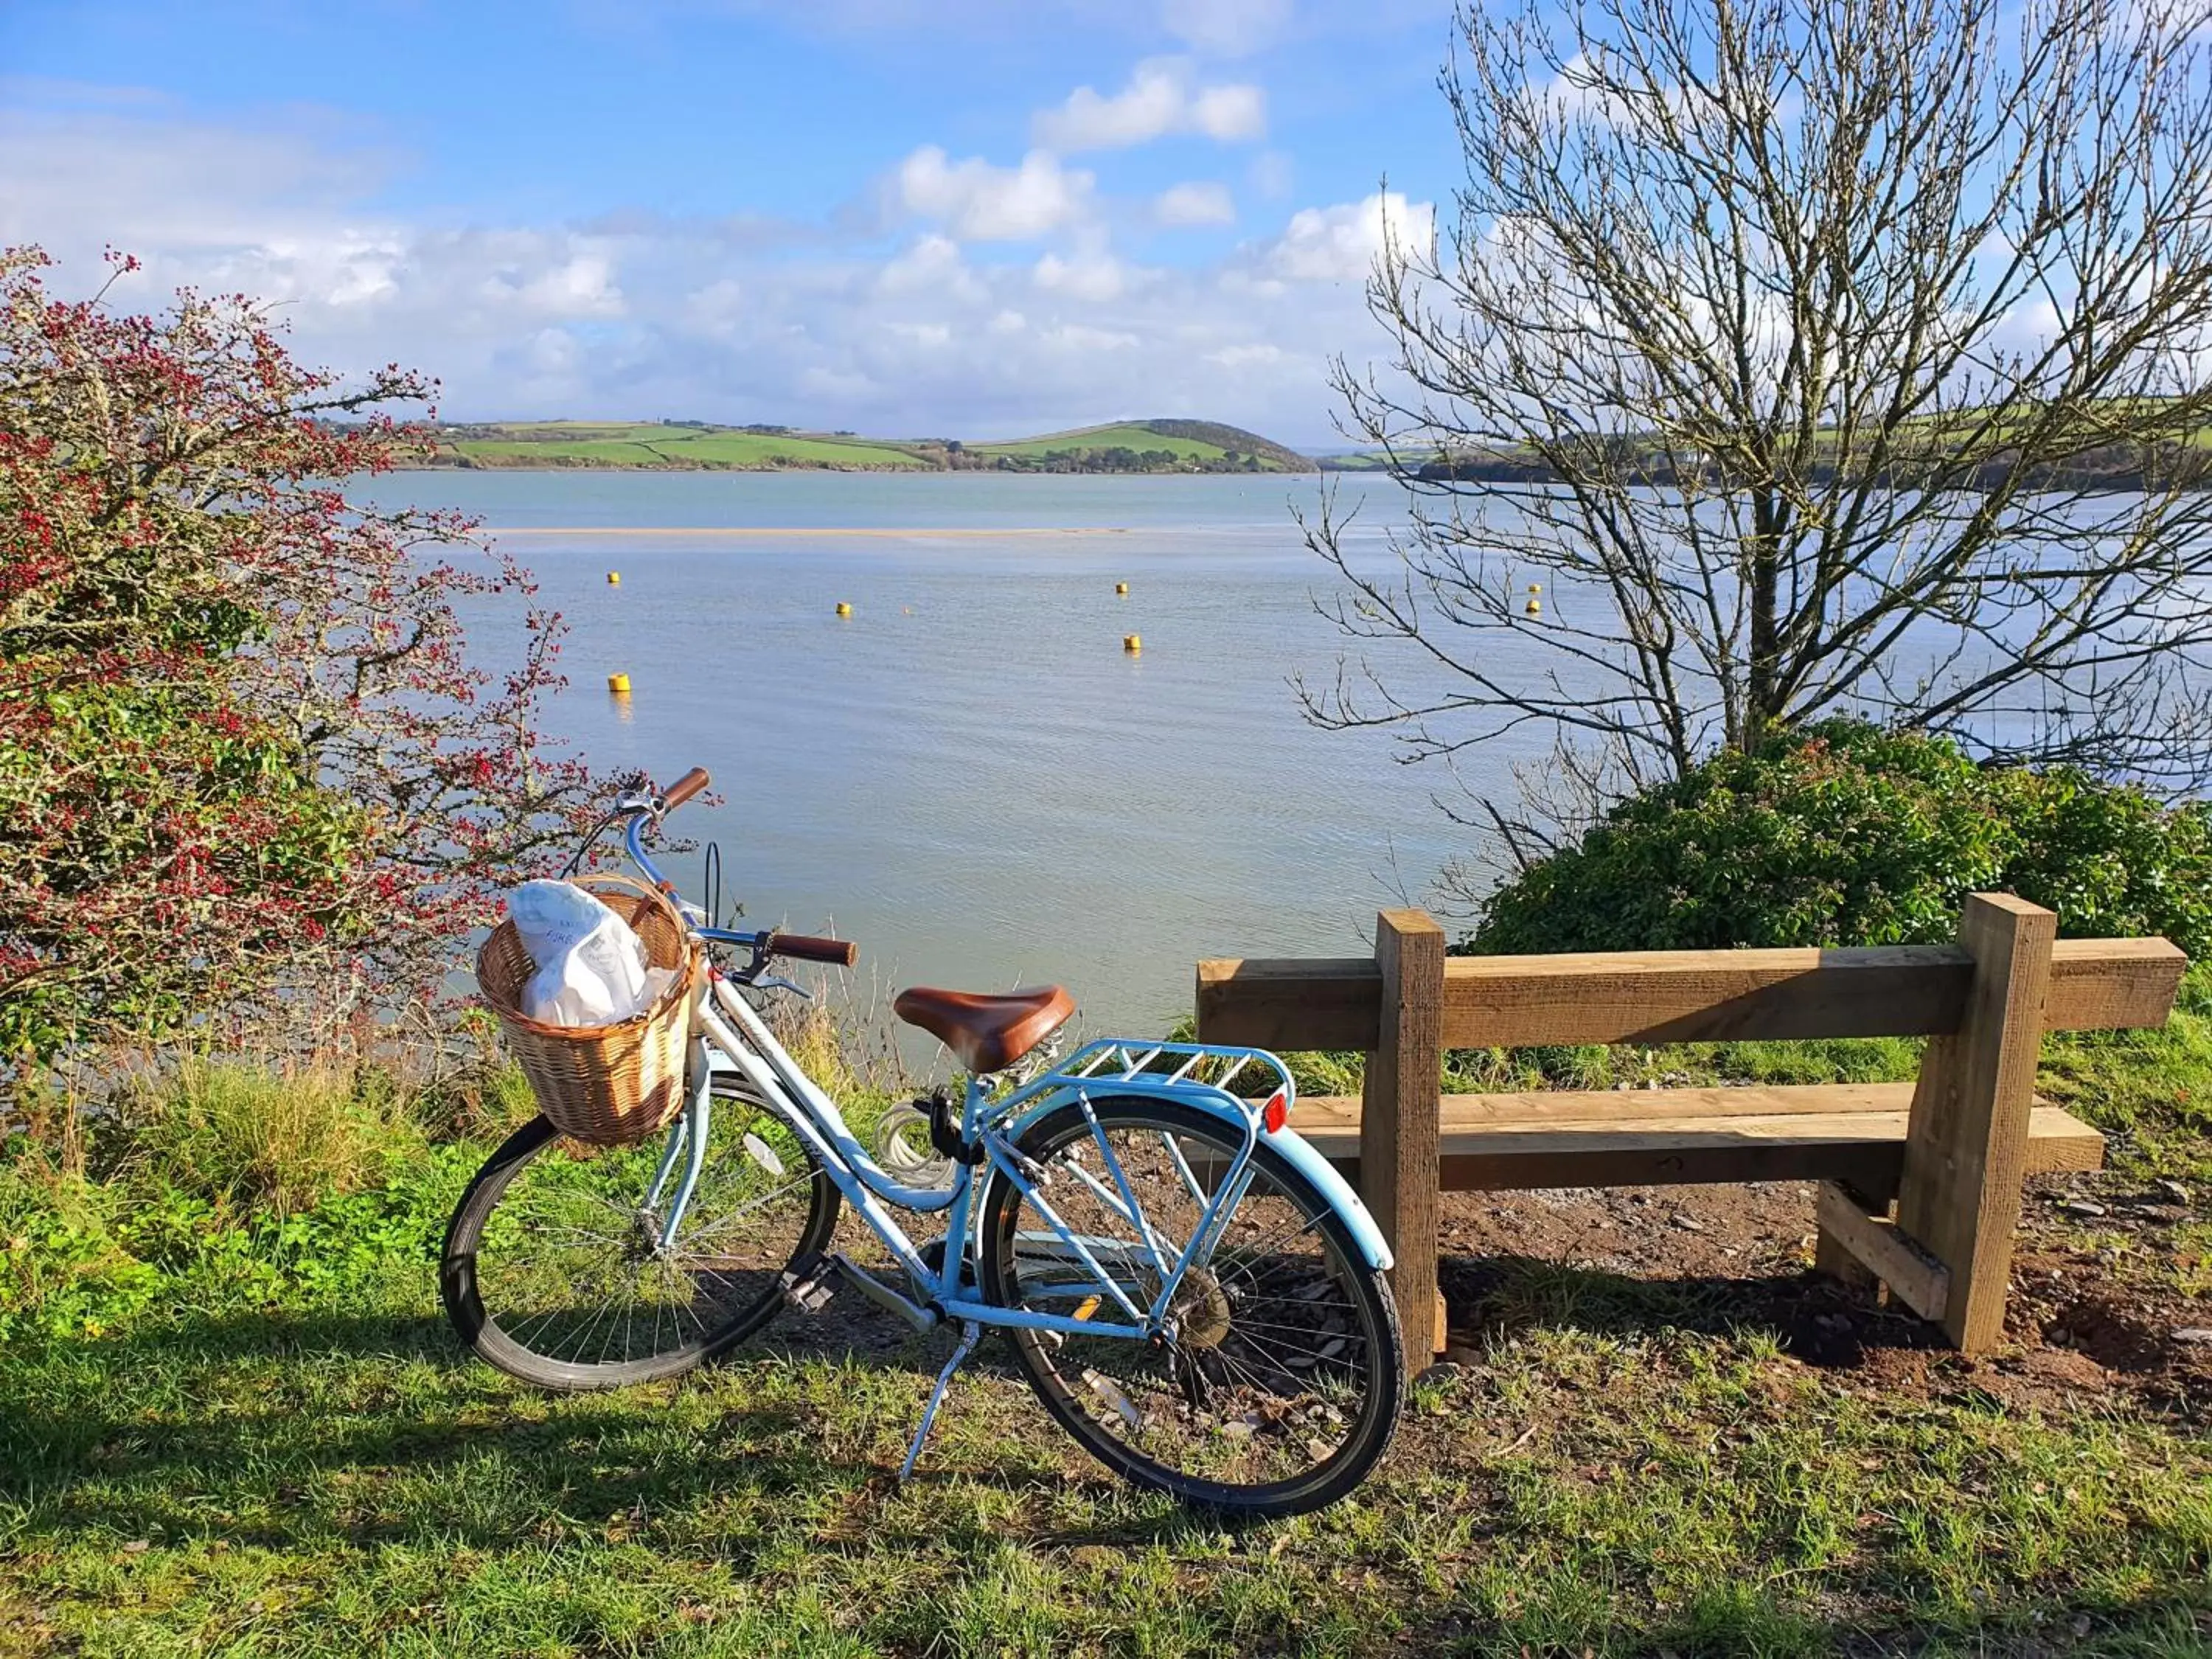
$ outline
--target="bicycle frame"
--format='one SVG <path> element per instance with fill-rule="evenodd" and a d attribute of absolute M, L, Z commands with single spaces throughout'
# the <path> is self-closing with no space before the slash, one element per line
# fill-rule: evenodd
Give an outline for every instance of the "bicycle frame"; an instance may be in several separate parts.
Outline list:
<path fill-rule="evenodd" d="M 695 1018 L 690 1098 L 669 1133 L 646 1204 L 652 1212 L 681 1163 L 683 1171 L 659 1231 L 662 1249 L 672 1247 L 701 1170 L 712 1115 L 711 1081 L 717 1075 L 738 1077 L 785 1121 L 871 1231 L 890 1249 L 924 1301 L 876 1280 L 872 1286 L 921 1330 L 944 1321 L 1144 1340 L 1165 1332 L 1174 1297 L 1188 1271 L 1208 1261 L 1228 1218 L 1248 1189 L 1262 1123 L 1261 1110 L 1221 1087 L 1246 1065 L 1270 1073 L 1287 1110 L 1296 1089 L 1281 1060 L 1262 1050 L 1229 1046 L 1104 1039 L 1086 1045 L 1064 1064 L 995 1099 L 981 1079 L 969 1079 L 961 1114 L 962 1141 L 980 1150 L 981 1164 L 955 1163 L 949 1187 L 915 1188 L 899 1182 L 876 1163 L 850 1129 L 836 1103 L 805 1075 L 728 979 L 716 971 Z M 1091 1110 L 1090 1091 L 1103 1085 L 1194 1104 L 1243 1136 L 1227 1166 L 1207 1171 L 1215 1182 L 1210 1194 L 1173 1136 L 1162 1136 L 1181 1181 L 1202 1207 L 1190 1237 L 1179 1246 L 1163 1237 L 1146 1216 Z M 1093 1283 L 1068 1287 L 1071 1302 L 1093 1289 L 1121 1314 L 1119 1319 L 1006 1308 L 984 1300 L 968 1279 L 980 1216 L 975 1208 L 979 1170 L 1013 1184 Z M 1132 1275 L 1117 1275 L 1097 1259 L 1103 1245 L 1126 1259 L 1132 1247 L 1076 1234 L 1036 1188 L 1014 1142 L 1036 1117 L 1071 1103 L 1088 1120 L 1111 1185 L 1075 1165 L 1069 1170 L 1133 1230 L 1159 1287 L 1140 1304 Z M 933 1271 L 886 1206 L 916 1213 L 949 1212 L 943 1260 Z M 630 858 L 662 891 L 674 892 L 643 850 L 643 815 L 632 817 L 625 836 Z M 765 935 L 691 925 L 699 938 L 759 949 Z M 1217 1083 L 1199 1083 L 1191 1074 L 1205 1059 L 1228 1062 Z M 1165 1073 L 1146 1069 L 1170 1056 L 1182 1062 Z"/>

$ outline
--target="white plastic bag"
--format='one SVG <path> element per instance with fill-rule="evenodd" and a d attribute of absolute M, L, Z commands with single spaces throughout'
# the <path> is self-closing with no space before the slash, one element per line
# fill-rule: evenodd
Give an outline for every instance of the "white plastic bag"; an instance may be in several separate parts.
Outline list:
<path fill-rule="evenodd" d="M 643 945 L 633 929 L 593 895 L 565 881 L 532 880 L 508 894 L 508 915 L 537 969 L 521 992 L 521 1012 L 535 1021 L 565 1027 L 593 1027 L 619 1023 L 650 1008 L 674 976 L 673 969 L 648 968 Z"/>

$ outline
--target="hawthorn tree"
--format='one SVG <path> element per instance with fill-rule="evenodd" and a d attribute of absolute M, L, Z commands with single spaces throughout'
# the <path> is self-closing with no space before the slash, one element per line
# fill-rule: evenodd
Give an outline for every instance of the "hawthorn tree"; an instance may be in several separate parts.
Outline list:
<path fill-rule="evenodd" d="M 548 753 L 534 718 L 556 676 L 559 618 L 534 606 L 529 577 L 457 514 L 374 505 L 348 488 L 429 453 L 429 438 L 390 412 L 428 404 L 432 384 L 393 367 L 351 382 L 294 362 L 264 307 L 246 298 L 180 292 L 163 315 L 118 313 L 106 296 L 137 263 L 112 256 L 108 287 L 88 301 L 50 296 L 38 249 L 0 252 L 0 1076 L 28 1072 L 88 1045 L 171 1040 L 244 1008 L 317 1026 L 430 995 L 501 885 L 541 869 L 580 823 L 591 781 L 579 761 Z M 496 646 L 505 672 L 488 672 L 466 653 L 463 610 L 519 618 Z"/>
<path fill-rule="evenodd" d="M 1496 825 L 1522 859 L 1624 794 L 1680 778 L 1711 753 L 1842 714 L 1947 735 L 1985 759 L 2075 764 L 2179 794 L 2212 779 L 2212 504 L 2203 443 L 2212 400 L 2212 72 L 2203 0 L 1535 0 L 1462 7 L 1455 58 L 1443 78 L 1467 164 L 1440 239 L 1395 224 L 1368 291 L 1392 346 L 1387 369 L 1337 372 L 1351 434 L 1383 449 L 1416 505 L 1389 569 L 1349 557 L 1342 525 L 1324 513 L 1308 534 L 1349 588 L 1329 609 L 1352 636 L 1390 643 L 1389 672 L 1352 665 L 1307 702 L 1324 724 L 1402 727 L 1410 758 L 1454 757 L 1510 733 L 1553 752 L 1523 775 L 1548 801 L 1489 804 Z"/>

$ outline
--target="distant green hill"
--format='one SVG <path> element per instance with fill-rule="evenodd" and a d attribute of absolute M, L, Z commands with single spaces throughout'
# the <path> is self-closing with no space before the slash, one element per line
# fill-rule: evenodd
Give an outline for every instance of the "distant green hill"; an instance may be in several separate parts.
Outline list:
<path fill-rule="evenodd" d="M 1250 432 L 1222 423 L 1177 419 L 1154 419 L 1110 423 L 1023 440 L 967 446 L 969 453 L 1053 470 L 1083 471 L 1171 471 L 1180 463 L 1206 471 L 1313 471 L 1316 464 L 1305 456 Z"/>
<path fill-rule="evenodd" d="M 972 444 L 956 440 L 885 440 L 767 426 L 727 427 L 703 423 L 560 421 L 459 424 L 441 428 L 438 465 L 483 468 L 610 468 L 641 470 L 740 470 L 823 469 L 1129 472 L 1312 471 L 1316 464 L 1296 452 L 1243 429 L 1210 422 L 1161 419 L 1117 422 L 1024 440 Z"/>
<path fill-rule="evenodd" d="M 919 470 L 939 465 L 910 447 L 843 435 L 665 422 L 557 422 L 487 423 L 445 428 L 441 456 L 449 465 L 494 467 L 594 467 L 635 469 L 766 469 L 785 467 L 841 467 L 874 470 Z"/>

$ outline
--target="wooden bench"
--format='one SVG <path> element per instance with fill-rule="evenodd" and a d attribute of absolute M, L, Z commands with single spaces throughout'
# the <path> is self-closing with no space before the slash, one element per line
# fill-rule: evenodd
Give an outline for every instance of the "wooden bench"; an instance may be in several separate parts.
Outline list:
<path fill-rule="evenodd" d="M 1373 958 L 1210 961 L 1198 964 L 1197 1008 L 1200 1038 L 1287 1051 L 1358 1049 L 1368 1054 L 1361 1097 L 1301 1099 L 1292 1125 L 1352 1174 L 1399 1259 L 1394 1273 L 1411 1358 L 1422 1364 L 1443 1341 L 1436 1280 L 1437 1195 L 1440 1191 L 1784 1180 L 1818 1181 L 1819 1266 L 1846 1278 L 1877 1279 L 1971 1353 L 1997 1341 L 2025 1175 L 2099 1168 L 2104 1143 L 2096 1130 L 2032 1097 L 2039 1043 L 2044 1031 L 2162 1025 L 2186 961 L 2166 939 L 2057 940 L 2051 913 L 2003 894 L 1968 900 L 1957 945 L 1447 957 L 1442 928 L 1419 910 L 1382 912 Z M 1929 1037 L 1917 1083 L 1443 1096 L 1440 1074 L 1446 1049 L 1569 1044 L 1882 1036 Z"/>

